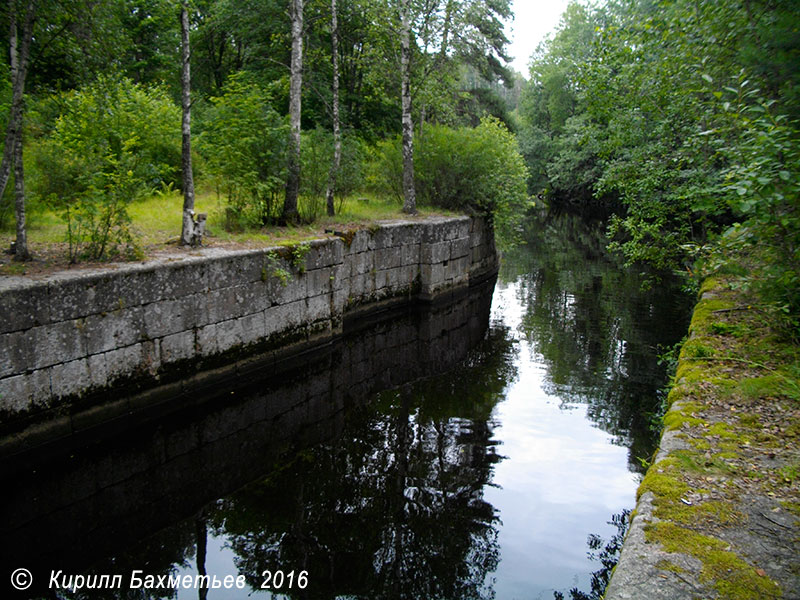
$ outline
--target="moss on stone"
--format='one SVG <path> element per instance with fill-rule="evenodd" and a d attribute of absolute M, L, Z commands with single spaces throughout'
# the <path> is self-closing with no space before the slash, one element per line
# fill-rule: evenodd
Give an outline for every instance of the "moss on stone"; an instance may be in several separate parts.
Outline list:
<path fill-rule="evenodd" d="M 665 559 L 661 559 L 656 565 L 656 567 L 662 570 L 679 574 L 687 573 L 685 569 L 674 563 Z"/>
<path fill-rule="evenodd" d="M 689 486 L 679 477 L 676 471 L 677 460 L 673 458 L 668 458 L 658 462 L 656 465 L 651 466 L 639 487 L 637 493 L 637 501 L 645 492 L 650 491 L 656 496 L 657 502 L 670 501 L 679 501 L 682 496 L 689 490 Z"/>
<path fill-rule="evenodd" d="M 728 600 L 761 600 L 769 598 L 778 598 L 782 596 L 779 586 L 769 577 L 760 575 L 758 571 L 731 551 L 726 543 L 721 540 L 702 534 L 668 521 L 648 524 L 645 528 L 646 539 L 650 542 L 659 543 L 667 552 L 687 554 L 699 560 L 702 564 L 700 576 L 701 581 L 709 584 Z"/>
<path fill-rule="evenodd" d="M 682 411 L 676 410 L 675 411 L 671 410 L 665 416 L 663 420 L 664 429 L 667 431 L 679 429 L 685 425 L 688 426 L 697 426 L 703 424 L 703 420 L 698 418 L 689 416 Z"/>

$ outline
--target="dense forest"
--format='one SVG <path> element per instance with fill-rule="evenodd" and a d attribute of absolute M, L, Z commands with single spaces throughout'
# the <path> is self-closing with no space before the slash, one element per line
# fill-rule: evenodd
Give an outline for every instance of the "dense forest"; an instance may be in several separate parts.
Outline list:
<path fill-rule="evenodd" d="M 495 208 L 525 203 L 524 166 L 510 132 L 506 99 L 513 94 L 514 75 L 506 68 L 504 21 L 511 18 L 510 1 L 452 0 L 445 2 L 338 0 L 269 0 L 256 2 L 233 0 L 24 0 L 7 2 L 4 18 L 9 61 L 3 66 L 0 102 L 7 133 L 1 183 L 20 180 L 3 188 L 0 227 L 13 227 L 16 197 L 17 223 L 24 227 L 23 201 L 29 215 L 39 210 L 57 211 L 67 223 L 70 259 L 100 259 L 116 253 L 138 254 L 127 208 L 140 197 L 177 188 L 192 196 L 195 178 L 199 189 L 213 189 L 228 202 L 218 219 L 228 228 L 258 228 L 268 224 L 312 221 L 324 208 L 334 213 L 336 199 L 369 189 L 385 196 L 405 197 L 405 212 L 416 212 L 416 201 L 459 210 L 471 206 L 503 215 Z M 409 199 L 407 157 L 416 154 L 417 169 Z M 17 230 L 16 258 L 27 257 L 26 237 Z M 445 182 L 437 174 L 443 167 L 450 171 Z M 187 131 L 192 135 L 187 158 Z M 411 151 L 414 132 L 419 142 Z"/>
<path fill-rule="evenodd" d="M 8 0 L 4 10 L 0 41 L 8 51 L 0 69 L 0 119 L 6 132 L 0 180 L 0 229 L 16 231 L 16 258 L 27 258 L 26 219 L 48 211 L 63 218 L 71 261 L 141 254 L 128 208 L 145 197 L 182 191 L 185 209 L 193 206 L 194 188 L 224 198 L 224 209 L 211 217 L 221 226 L 236 231 L 309 220 L 339 211 L 348 196 L 373 194 L 392 199 L 409 214 L 419 205 L 491 213 L 504 239 L 519 236 L 521 217 L 539 200 L 605 215 L 609 243 L 630 265 L 702 275 L 747 258 L 760 264 L 757 283 L 797 327 L 800 310 L 800 142 L 800 6 L 792 0 L 614 0 L 596 5 L 570 3 L 558 28 L 530 58 L 529 80 L 509 69 L 505 25 L 513 19 L 511 0 Z"/>
<path fill-rule="evenodd" d="M 740 267 L 745 255 L 760 266 L 754 281 L 798 327 L 800 310 L 800 146 L 798 131 L 800 112 L 800 4 L 791 0 L 689 1 L 613 0 L 593 9 L 574 2 L 567 8 L 558 31 L 536 51 L 530 62 L 530 82 L 524 89 L 519 110 L 519 142 L 530 171 L 529 190 L 547 195 L 552 202 L 611 215 L 608 231 L 610 246 L 621 253 L 628 263 L 698 275 Z"/>

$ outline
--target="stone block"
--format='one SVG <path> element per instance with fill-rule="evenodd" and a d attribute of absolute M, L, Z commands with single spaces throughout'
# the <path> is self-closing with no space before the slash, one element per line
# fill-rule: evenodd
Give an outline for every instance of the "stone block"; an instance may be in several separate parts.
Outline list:
<path fill-rule="evenodd" d="M 348 287 L 333 291 L 333 298 L 331 306 L 331 317 L 337 319 L 341 318 L 346 308 L 348 299 L 350 295 Z"/>
<path fill-rule="evenodd" d="M 405 266 L 401 267 L 400 272 L 400 278 L 402 285 L 407 286 L 412 286 L 417 280 L 419 276 L 419 266 L 415 264 Z"/>
<path fill-rule="evenodd" d="M 209 357 L 219 352 L 219 346 L 217 340 L 217 329 L 218 325 L 216 323 L 212 323 L 205 326 L 198 328 L 196 334 L 196 349 L 198 357 Z"/>
<path fill-rule="evenodd" d="M 338 264 L 330 268 L 331 288 L 333 291 L 340 290 L 349 285 L 350 270 L 349 265 Z"/>
<path fill-rule="evenodd" d="M 420 264 L 420 278 L 422 286 L 440 285 L 445 279 L 445 267 L 441 264 Z"/>
<path fill-rule="evenodd" d="M 300 275 L 293 271 L 290 277 L 285 283 L 281 282 L 272 289 L 275 295 L 270 304 L 283 304 L 295 302 L 304 299 L 307 294 L 307 280 L 305 275 Z"/>
<path fill-rule="evenodd" d="M 57 364 L 50 368 L 50 374 L 52 395 L 56 398 L 61 398 L 74 395 L 79 395 L 90 387 L 91 381 L 89 370 L 89 364 L 87 359 L 74 360 L 74 361 Z"/>
<path fill-rule="evenodd" d="M 376 266 L 375 261 L 375 254 L 371 252 L 364 252 L 356 254 L 350 256 L 348 262 L 350 263 L 351 267 L 350 275 L 351 277 L 371 272 Z"/>
<path fill-rule="evenodd" d="M 446 239 L 453 240 L 461 238 L 469 238 L 471 227 L 471 219 L 468 217 L 461 217 L 452 221 L 446 232 Z"/>
<path fill-rule="evenodd" d="M 268 248 L 242 252 L 210 260 L 206 267 L 207 287 L 210 291 L 261 280 L 263 271 L 267 265 L 266 254 L 275 248 Z"/>
<path fill-rule="evenodd" d="M 48 368 L 35 371 L 27 375 L 28 394 L 33 407 L 46 407 L 52 396 L 51 369 Z"/>
<path fill-rule="evenodd" d="M 402 266 L 415 265 L 420 262 L 420 243 L 407 243 L 409 244 L 404 244 L 400 247 L 401 263 Z"/>
<path fill-rule="evenodd" d="M 305 266 L 307 271 L 325 268 L 342 263 L 344 255 L 344 242 L 340 239 L 328 239 L 324 240 L 316 240 L 311 242 L 311 249 L 306 257 Z"/>
<path fill-rule="evenodd" d="M 375 277 L 371 274 L 359 274 L 351 277 L 350 296 L 355 302 L 360 302 L 368 298 L 375 290 Z"/>
<path fill-rule="evenodd" d="M 133 267 L 128 267 L 123 270 L 106 273 L 94 280 L 94 302 L 88 314 L 92 314 L 133 307 L 151 302 L 157 291 L 155 273 L 153 268 L 144 269 Z"/>
<path fill-rule="evenodd" d="M 392 239 L 394 247 L 400 247 L 408 245 L 419 245 L 421 238 L 421 229 L 417 224 L 402 223 L 394 225 L 388 225 L 388 227 L 392 229 Z"/>
<path fill-rule="evenodd" d="M 385 270 L 381 270 L 376 273 L 375 280 L 376 291 L 381 290 L 388 293 L 392 293 L 405 286 L 405 284 L 402 278 L 403 270 L 400 266 L 394 268 Z"/>
<path fill-rule="evenodd" d="M 316 270 L 307 272 L 305 276 L 307 285 L 307 295 L 310 299 L 316 296 L 330 294 L 333 284 L 332 277 L 334 277 L 331 267 L 324 267 Z"/>
<path fill-rule="evenodd" d="M 112 350 L 103 355 L 105 360 L 107 377 L 109 384 L 115 380 L 137 372 L 155 371 L 144 351 L 145 344 L 136 344 L 127 347 Z M 177 338 L 182 334 L 177 334 L 161 340 L 158 346 L 163 346 L 164 340 L 168 340 L 167 347 L 177 347 L 177 340 L 169 340 L 169 338 Z M 149 342 L 154 347 L 158 347 L 155 343 Z"/>
<path fill-rule="evenodd" d="M 47 284 L 24 281 L 17 287 L 0 289 L 0 334 L 10 332 L 27 329 L 39 325 L 50 323 L 50 310 Z"/>
<path fill-rule="evenodd" d="M 4 412 L 15 413 L 26 410 L 30 407 L 30 401 L 28 389 L 28 378 L 24 375 L 17 375 L 0 379 L 0 410 Z"/>
<path fill-rule="evenodd" d="M 389 227 L 382 227 L 373 231 L 368 246 L 370 250 L 377 250 L 391 247 L 393 244 L 393 228 Z"/>
<path fill-rule="evenodd" d="M 270 308 L 265 311 L 265 329 L 266 335 L 271 335 L 303 324 L 306 310 L 306 304 L 305 300 L 299 300 L 288 304 L 275 306 Z"/>
<path fill-rule="evenodd" d="M 225 321 L 264 310 L 268 304 L 267 287 L 264 282 L 258 281 L 256 282 L 210 291 L 206 296 L 206 303 L 209 323 Z"/>
<path fill-rule="evenodd" d="M 451 260 L 470 256 L 471 249 L 469 236 L 453 240 L 451 244 L 450 255 Z"/>
<path fill-rule="evenodd" d="M 48 282 L 49 315 L 51 323 L 84 317 L 99 311 L 95 309 L 95 288 L 97 277 L 89 275 L 79 275 L 67 279 L 66 276 L 58 277 Z"/>
<path fill-rule="evenodd" d="M 131 308 L 87 316 L 84 322 L 84 331 L 86 339 L 86 354 L 95 354 L 108 351 L 117 348 L 131 345 L 142 340 L 144 336 L 144 311 L 142 307 L 135 307 Z"/>
<path fill-rule="evenodd" d="M 354 235 L 351 241 L 350 246 L 347 252 L 349 254 L 356 254 L 364 252 L 370 249 L 370 247 L 372 236 L 370 232 L 365 230 L 359 230 Z"/>
<path fill-rule="evenodd" d="M 451 280 L 463 275 L 468 277 L 470 261 L 466 256 L 452 260 L 450 260 L 445 267 L 444 276 L 446 280 Z"/>
<path fill-rule="evenodd" d="M 0 334 L 0 377 L 6 377 L 23 372 L 33 364 L 33 356 L 32 346 L 29 340 L 30 334 L 25 331 L 17 331 L 10 333 Z"/>
<path fill-rule="evenodd" d="M 241 334 L 240 338 L 241 344 L 248 344 L 257 343 L 263 340 L 266 336 L 266 326 L 265 322 L 264 311 L 244 316 L 238 319 L 238 326 Z"/>
<path fill-rule="evenodd" d="M 241 319 L 238 318 L 218 323 L 214 335 L 217 346 L 217 352 L 225 352 L 230 349 L 234 348 L 242 343 L 242 324 Z"/>
<path fill-rule="evenodd" d="M 331 300 L 329 295 L 321 295 L 307 299 L 306 322 L 313 322 L 325 319 L 330 319 L 331 315 Z"/>
<path fill-rule="evenodd" d="M 159 354 L 161 363 L 165 365 L 186 359 L 193 358 L 195 354 L 195 336 L 194 331 L 189 330 L 166 336 L 159 340 Z"/>
<path fill-rule="evenodd" d="M 179 298 L 198 293 L 205 293 L 208 289 L 208 270 L 211 264 L 216 264 L 216 261 L 203 260 L 189 261 L 168 265 L 155 271 L 153 279 L 150 283 L 153 287 L 153 301 Z"/>
<path fill-rule="evenodd" d="M 375 264 L 377 269 L 390 269 L 401 266 L 402 262 L 402 248 L 398 246 L 395 247 L 383 248 L 375 250 Z"/>
<path fill-rule="evenodd" d="M 205 294 L 196 294 L 173 300 L 164 300 L 143 306 L 144 324 L 144 332 L 147 337 L 153 339 L 181 331 L 204 325 L 208 322 L 207 299 Z"/>
<path fill-rule="evenodd" d="M 451 251 L 451 243 L 448 241 L 442 241 L 438 242 L 421 244 L 420 251 L 420 264 L 432 264 L 441 263 L 450 259 Z"/>
<path fill-rule="evenodd" d="M 26 340 L 28 345 L 27 351 L 29 355 L 27 368 L 37 369 L 63 362 L 68 362 L 87 355 L 87 345 L 85 323 L 81 320 L 71 320 L 33 328 L 27 332 Z"/>
<path fill-rule="evenodd" d="M 109 381 L 106 362 L 105 353 L 97 354 L 88 357 L 88 367 L 91 386 L 95 388 L 100 388 L 106 386 Z"/>

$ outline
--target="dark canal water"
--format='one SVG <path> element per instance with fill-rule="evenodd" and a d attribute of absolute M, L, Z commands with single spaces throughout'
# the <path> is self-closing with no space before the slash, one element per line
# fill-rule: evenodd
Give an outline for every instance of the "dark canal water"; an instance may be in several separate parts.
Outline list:
<path fill-rule="evenodd" d="M 589 595 L 592 575 L 602 567 L 587 556 L 590 534 L 609 541 L 617 531 L 611 517 L 632 508 L 642 460 L 656 448 L 649 416 L 658 409 L 666 375 L 657 362 L 658 347 L 675 344 L 686 331 L 690 303 L 673 285 L 642 293 L 638 276 L 617 267 L 604 253 L 602 236 L 575 217 L 548 217 L 529 225 L 531 243 L 505 255 L 499 281 L 429 310 L 406 310 L 374 323 L 349 323 L 345 340 L 308 356 L 264 380 L 263 370 L 204 393 L 207 401 L 135 426 L 122 423 L 107 435 L 61 456 L 35 457 L 2 465 L 2 561 L 8 573 L 21 566 L 31 571 L 35 585 L 25 594 L 45 598 L 243 598 L 248 596 L 289 598 L 550 599 L 575 587 Z M 128 591 L 133 571 L 154 577 L 204 574 L 235 578 L 245 589 Z M 123 590 L 47 591 L 52 569 L 67 576 L 122 574 Z"/>

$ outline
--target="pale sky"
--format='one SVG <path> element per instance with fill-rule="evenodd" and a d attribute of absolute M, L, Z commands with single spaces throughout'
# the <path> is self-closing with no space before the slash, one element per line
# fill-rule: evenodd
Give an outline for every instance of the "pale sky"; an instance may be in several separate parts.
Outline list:
<path fill-rule="evenodd" d="M 506 30 L 511 43 L 509 47 L 509 53 L 513 59 L 510 66 L 528 78 L 528 62 L 531 55 L 541 41 L 557 26 L 569 0 L 513 0 L 514 21 Z"/>

